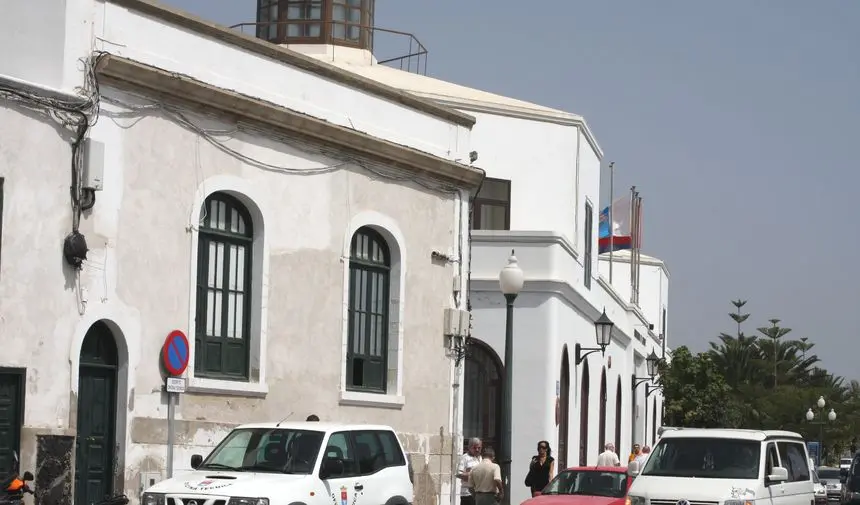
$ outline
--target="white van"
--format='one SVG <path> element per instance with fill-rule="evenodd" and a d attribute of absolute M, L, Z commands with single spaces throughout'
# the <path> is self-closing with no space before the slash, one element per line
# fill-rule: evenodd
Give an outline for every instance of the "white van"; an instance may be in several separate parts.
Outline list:
<path fill-rule="evenodd" d="M 393 429 L 386 426 L 333 424 L 317 422 L 292 423 L 270 423 L 242 425 L 232 430 L 205 459 L 198 454 L 191 458 L 192 471 L 158 483 L 145 491 L 140 502 L 144 505 L 412 505 L 414 471 Z"/>
<path fill-rule="evenodd" d="M 814 487 L 806 446 L 802 437 L 795 432 L 724 429 L 679 428 L 665 431 L 642 468 L 631 466 L 629 470 L 635 479 L 629 490 L 625 505 L 809 505 L 814 503 Z"/>

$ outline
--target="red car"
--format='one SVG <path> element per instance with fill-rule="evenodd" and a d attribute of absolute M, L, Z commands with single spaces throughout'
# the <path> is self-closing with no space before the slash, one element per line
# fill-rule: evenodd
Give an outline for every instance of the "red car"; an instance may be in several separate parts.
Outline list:
<path fill-rule="evenodd" d="M 559 473 L 542 491 L 540 495 L 524 501 L 521 505 L 625 505 L 628 490 L 634 479 L 628 476 L 626 467 L 571 467 Z"/>

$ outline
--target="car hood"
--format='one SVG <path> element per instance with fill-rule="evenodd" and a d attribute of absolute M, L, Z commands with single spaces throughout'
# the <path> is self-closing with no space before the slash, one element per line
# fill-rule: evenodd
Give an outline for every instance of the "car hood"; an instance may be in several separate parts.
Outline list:
<path fill-rule="evenodd" d="M 624 505 L 625 498 L 619 498 L 599 496 L 581 495 L 540 495 L 526 500 L 520 505 Z"/>
<path fill-rule="evenodd" d="M 153 493 L 234 496 L 255 497 L 265 497 L 265 489 L 279 489 L 279 493 L 283 491 L 284 486 L 295 486 L 309 479 L 311 475 L 303 475 L 263 472 L 240 472 L 212 471 L 204 472 L 196 471 L 177 476 L 173 478 L 160 482 L 145 491 Z"/>
<path fill-rule="evenodd" d="M 686 478 L 655 476 L 643 476 L 639 475 L 634 481 L 629 490 L 629 495 L 646 496 L 651 500 L 669 500 L 673 502 L 684 499 L 690 501 L 722 501 L 731 499 L 754 500 L 758 481 L 754 479 L 722 479 L 700 478 Z"/>

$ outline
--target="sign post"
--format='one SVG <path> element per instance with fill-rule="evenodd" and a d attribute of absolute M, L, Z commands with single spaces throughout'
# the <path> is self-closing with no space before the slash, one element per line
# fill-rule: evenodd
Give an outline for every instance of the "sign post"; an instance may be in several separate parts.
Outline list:
<path fill-rule="evenodd" d="M 162 350 L 162 363 L 168 374 L 166 378 L 165 389 L 167 395 L 168 405 L 167 421 L 168 425 L 167 436 L 167 478 L 173 478 L 173 454 L 175 439 L 175 407 L 176 395 L 184 393 L 186 388 L 186 379 L 180 376 L 187 370 L 190 351 L 188 339 L 181 330 L 173 330 L 166 338 Z"/>

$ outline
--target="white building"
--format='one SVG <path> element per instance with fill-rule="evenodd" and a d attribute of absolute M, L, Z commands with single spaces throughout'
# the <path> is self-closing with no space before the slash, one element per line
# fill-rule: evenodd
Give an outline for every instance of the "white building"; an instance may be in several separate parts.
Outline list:
<path fill-rule="evenodd" d="M 111 492 L 124 492 L 136 503 L 142 488 L 166 475 L 167 410 L 160 359 L 164 338 L 178 328 L 191 340 L 188 388 L 176 407 L 175 472 L 187 471 L 191 453 L 206 453 L 232 426 L 247 421 L 299 419 L 315 413 L 324 420 L 386 423 L 398 430 L 416 466 L 416 503 L 434 504 L 450 495 L 450 460 L 459 453 L 451 391 L 456 374 L 443 330 L 446 309 L 466 308 L 469 200 L 484 174 L 468 165 L 471 116 L 147 0 L 13 0 L 0 21 L 0 43 L 11 50 L 0 61 L 0 185 L 3 205 L 0 241 L 0 330 L 5 348 L 0 367 L 0 458 L 19 448 L 23 467 L 36 471 L 39 501 L 65 503 L 90 503 Z M 72 144 L 82 131 L 86 135 L 73 156 Z M 365 2 L 358 17 L 369 16 L 372 2 Z M 331 32 L 332 44 L 353 43 Z"/>
<path fill-rule="evenodd" d="M 236 422 L 306 416 L 386 423 L 400 431 L 418 471 L 416 503 L 453 502 L 451 467 L 465 436 L 477 436 L 498 447 L 504 340 L 504 307 L 497 276 L 513 248 L 527 277 L 515 311 L 512 503 L 526 497 L 525 468 L 538 440 L 550 440 L 560 463 L 594 462 L 600 440 L 616 440 L 623 460 L 632 443 L 650 441 L 660 413 L 660 391 L 646 398 L 643 385 L 630 392 L 634 377 L 645 377 L 644 357 L 664 344 L 668 275 L 660 261 L 643 260 L 639 307 L 631 304 L 623 275 L 625 255 L 617 252 L 613 287 L 595 250 L 602 152 L 582 117 L 380 65 L 371 53 L 372 37 L 373 0 L 349 12 L 341 0 L 309 1 L 306 9 L 277 10 L 279 3 L 259 0 L 257 39 L 146 0 L 55 0 L 40 9 L 18 0 L 0 23 L 3 47 L 29 47 L 0 60 L 2 86 L 81 102 L 74 89 L 86 83 L 81 57 L 95 63 L 101 109 L 79 161 L 81 205 L 81 229 L 91 250 L 80 272 L 68 266 L 57 252 L 73 221 L 67 186 L 73 165 L 67 130 L 11 101 L 0 107 L 0 173 L 5 200 L 0 233 L 0 333 L 11 343 L 2 363 L 0 396 L 15 406 L 5 447 L 22 447 L 25 467 L 65 455 L 76 477 L 92 483 L 81 500 L 105 491 L 124 491 L 134 500 L 145 480 L 162 478 L 165 470 L 166 408 L 158 357 L 165 335 L 177 327 L 191 337 L 192 364 L 186 373 L 190 388 L 177 406 L 176 472 L 186 470 L 190 453 L 207 451 Z M 356 309 L 350 295 L 352 242 L 357 233 L 387 246 L 388 322 L 383 340 L 387 350 L 365 356 L 352 354 L 349 319 Z M 218 253 L 220 241 L 246 256 L 243 284 L 242 345 L 197 322 L 208 317 L 207 249 Z M 473 337 L 465 367 L 458 367 L 444 337 L 443 310 L 466 308 L 470 275 Z M 610 347 L 575 364 L 575 346 L 595 347 L 593 322 L 604 308 L 616 327 Z M 228 236 L 206 227 L 229 205 L 246 221 Z M 36 487 L 44 490 L 60 471 L 42 465 Z M 361 374 L 363 389 L 353 383 L 356 359 L 379 372 Z M 220 325 L 239 321 L 223 315 L 232 306 L 222 302 Z M 237 360 L 218 353 L 233 348 L 244 354 Z M 15 29 L 28 23 L 42 27 L 37 33 Z"/>
<path fill-rule="evenodd" d="M 613 254 L 613 284 L 608 281 L 608 255 L 598 255 L 597 239 L 602 151 L 583 117 L 380 65 L 368 53 L 322 50 L 318 47 L 290 46 L 344 69 L 475 116 L 477 120 L 471 131 L 470 148 L 479 154 L 476 164 L 488 172 L 473 206 L 471 271 L 472 345 L 464 371 L 463 437 L 478 437 L 497 448 L 501 443 L 501 409 L 504 375 L 505 303 L 499 289 L 498 276 L 513 248 L 526 277 L 524 289 L 517 299 L 514 320 L 514 354 L 512 503 L 518 503 L 530 495 L 522 483 L 538 441 L 549 440 L 560 465 L 594 464 L 604 441 L 614 441 L 624 461 L 634 443 L 651 444 L 663 410 L 660 390 L 633 377 L 647 378 L 645 358 L 652 352 L 664 356 L 668 294 L 668 271 L 660 260 L 640 255 L 639 304 L 631 303 L 630 254 L 622 251 Z M 575 363 L 575 347 L 596 348 L 594 322 L 604 309 L 615 324 L 612 343 L 604 352 L 589 355 L 580 364 Z"/>

